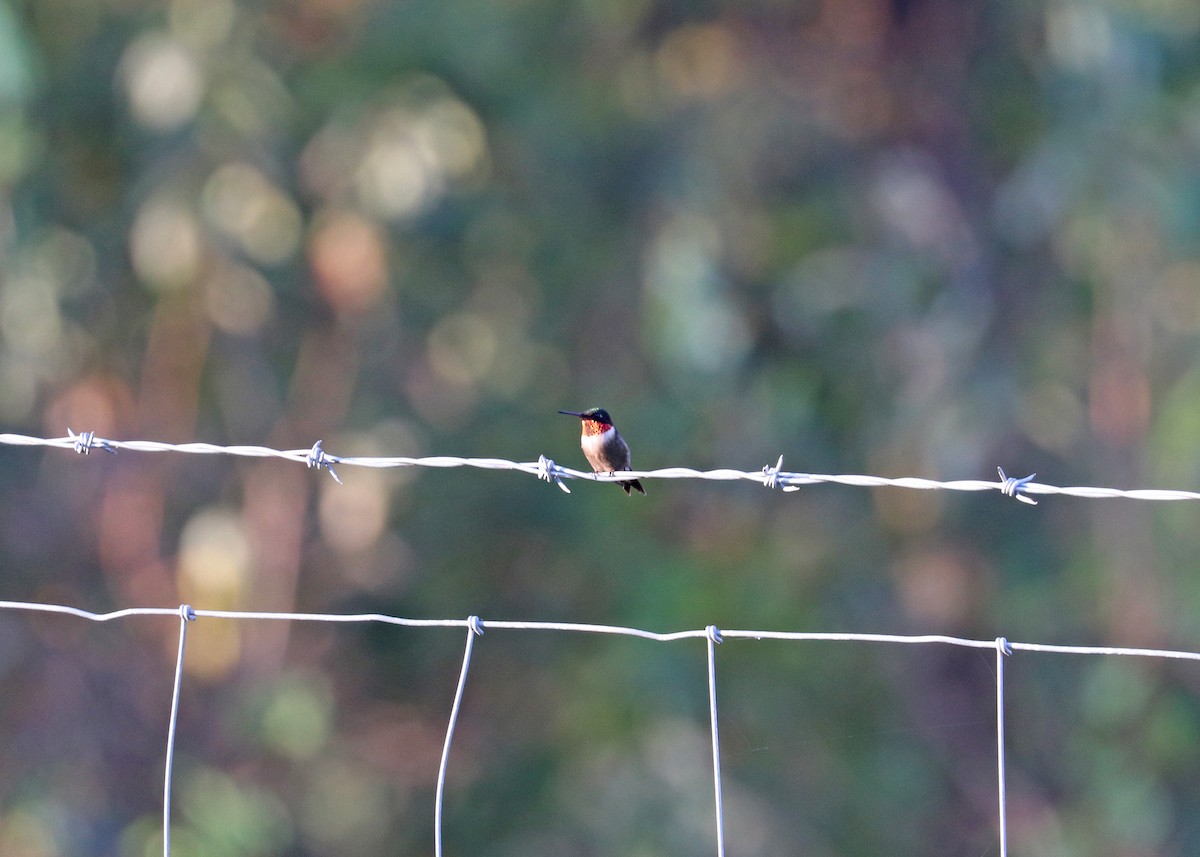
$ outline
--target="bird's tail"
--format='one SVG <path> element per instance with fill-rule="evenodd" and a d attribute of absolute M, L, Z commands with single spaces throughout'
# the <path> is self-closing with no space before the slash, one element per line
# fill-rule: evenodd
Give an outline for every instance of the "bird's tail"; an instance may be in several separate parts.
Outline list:
<path fill-rule="evenodd" d="M 644 496 L 647 493 L 641 484 L 640 481 L 636 479 L 620 483 L 626 494 L 631 495 L 633 490 L 635 489 Z"/>

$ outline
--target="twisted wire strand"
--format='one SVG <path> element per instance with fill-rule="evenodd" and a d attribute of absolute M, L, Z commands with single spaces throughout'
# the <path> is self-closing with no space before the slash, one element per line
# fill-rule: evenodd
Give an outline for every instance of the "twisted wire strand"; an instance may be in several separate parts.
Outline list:
<path fill-rule="evenodd" d="M 46 438 L 0 432 L 0 445 L 69 449 L 86 455 L 96 448 L 106 451 L 162 452 L 281 459 L 328 471 L 340 483 L 333 465 L 372 468 L 424 467 L 431 468 L 469 467 L 478 469 L 519 471 L 556 484 L 569 494 L 564 478 L 614 483 L 631 479 L 697 479 L 715 481 L 750 481 L 768 488 L 792 492 L 808 485 L 829 484 L 868 488 L 889 487 L 917 490 L 944 490 L 968 492 L 995 491 L 1031 505 L 1037 505 L 1030 495 L 1061 495 L 1087 499 L 1131 499 L 1155 501 L 1200 500 L 1200 491 L 1148 488 L 1127 489 L 1085 486 L 1059 486 L 1032 481 L 1033 475 L 1019 478 L 1009 477 L 999 467 L 999 480 L 964 479 L 943 481 L 918 477 L 887 477 L 858 474 L 825 474 L 782 470 L 782 457 L 774 464 L 750 471 L 727 468 L 704 470 L 682 467 L 626 471 L 614 474 L 596 473 L 565 467 L 542 455 L 537 461 L 522 462 L 499 458 L 444 456 L 407 457 L 403 456 L 338 456 L 325 451 L 320 440 L 308 449 L 281 450 L 257 445 L 220 445 L 202 442 L 174 443 L 144 440 L 115 440 L 97 437 L 93 432 L 76 433 L 68 428 L 68 437 Z"/>

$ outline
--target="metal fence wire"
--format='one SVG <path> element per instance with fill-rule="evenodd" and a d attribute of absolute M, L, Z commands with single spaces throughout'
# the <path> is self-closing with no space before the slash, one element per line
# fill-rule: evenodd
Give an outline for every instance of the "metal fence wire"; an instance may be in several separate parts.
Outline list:
<path fill-rule="evenodd" d="M 304 464 L 308 467 L 326 471 L 340 483 L 335 467 L 399 468 L 406 467 L 451 468 L 461 467 L 522 472 L 556 484 L 563 492 L 571 493 L 565 481 L 579 479 L 606 482 L 634 479 L 697 479 L 715 481 L 751 481 L 771 489 L 793 492 L 804 486 L 830 483 L 856 487 L 893 487 L 918 490 L 995 491 L 1029 505 L 1037 505 L 1032 495 L 1062 495 L 1090 499 L 1120 498 L 1159 501 L 1200 500 L 1200 492 L 1168 489 L 1128 489 L 1076 486 L 1063 487 L 1033 481 L 1035 474 L 1012 478 L 999 466 L 997 481 L 970 479 L 942 481 L 916 477 L 886 477 L 856 474 L 824 474 L 783 470 L 783 456 L 757 470 L 717 469 L 704 471 L 682 467 L 602 473 L 596 473 L 564 467 L 542 454 L 537 461 L 520 462 L 506 459 L 448 456 L 406 457 L 339 456 L 325 451 L 320 439 L 309 449 L 281 450 L 257 445 L 221 445 L 199 442 L 173 444 L 159 441 L 106 439 L 88 431 L 77 433 L 69 428 L 66 437 L 48 438 L 0 432 L 0 445 L 46 447 L 72 450 L 83 455 L 99 450 L 114 454 L 121 451 L 158 452 L 262 458 L 276 458 Z"/>
<path fill-rule="evenodd" d="M 377 623 L 414 628 L 462 628 L 466 633 L 462 665 L 450 711 L 438 772 L 434 812 L 434 848 L 436 857 L 443 857 L 443 813 L 446 776 L 456 725 L 476 643 L 486 632 L 527 631 L 611 635 L 637 638 L 658 643 L 703 639 L 707 654 L 707 676 L 712 755 L 714 807 L 714 845 L 717 857 L 725 857 L 725 831 L 719 731 L 717 649 L 722 642 L 733 639 L 790 641 L 798 643 L 828 641 L 910 645 L 941 645 L 994 650 L 996 660 L 995 679 L 998 849 L 1001 857 L 1008 857 L 1005 744 L 1005 660 L 1019 653 L 1047 653 L 1200 660 L 1200 652 L 1136 648 L 1053 645 L 1012 641 L 1002 637 L 986 640 L 940 635 L 905 635 L 720 629 L 712 625 L 704 628 L 665 633 L 630 627 L 576 623 L 486 620 L 474 615 L 463 619 L 415 619 L 376 613 L 344 614 L 235 611 L 195 609 L 185 603 L 176 608 L 128 608 L 100 614 L 68 605 L 0 600 L 0 610 L 64 614 L 102 623 L 142 616 L 178 616 L 181 626 L 166 740 L 163 798 L 163 855 L 169 857 L 171 848 L 171 789 L 188 625 L 201 620 L 276 621 L 342 623 Z"/>
<path fill-rule="evenodd" d="M 377 623 L 416 628 L 462 628 L 466 633 L 462 664 L 450 712 L 438 771 L 434 811 L 434 848 L 436 857 L 443 854 L 442 823 L 446 777 L 459 711 L 476 643 L 486 632 L 545 631 L 630 637 L 661 643 L 703 639 L 706 649 L 714 799 L 714 846 L 718 857 L 725 857 L 725 832 L 718 708 L 718 647 L 729 639 L 778 640 L 805 643 L 831 641 L 910 645 L 939 645 L 995 650 L 997 825 L 999 855 L 1007 857 L 1008 843 L 1005 744 L 1005 661 L 1019 652 L 1200 660 L 1200 652 L 1136 648 L 1054 645 L 997 638 L 983 640 L 940 635 L 904 635 L 719 629 L 715 626 L 665 633 L 630 627 L 574 623 L 485 620 L 476 615 L 460 619 L 412 619 L 376 613 L 346 614 L 234 611 L 195 609 L 186 603 L 177 607 L 128 608 L 100 614 L 68 605 L 0 600 L 0 610 L 65 614 L 100 623 L 142 616 L 177 616 L 181 622 L 166 740 L 163 797 L 163 854 L 169 857 L 171 848 L 171 787 L 188 626 L 202 620 Z M 319 440 L 310 449 L 280 450 L 264 447 L 108 439 L 69 430 L 65 438 L 42 438 L 16 434 L 0 434 L 0 444 L 68 449 L 78 453 L 135 451 L 279 458 L 329 472 L 340 483 L 335 467 L 466 467 L 524 472 L 554 484 L 569 493 L 566 480 L 670 479 L 745 480 L 792 493 L 804 486 L 828 483 L 859 487 L 894 487 L 921 490 L 994 491 L 1034 506 L 1033 495 L 1063 495 L 1091 499 L 1120 498 L 1160 501 L 1199 500 L 1200 493 L 1182 490 L 1063 487 L 1034 482 L 1033 475 L 1014 479 L 997 467 L 999 479 L 939 481 L 914 477 L 890 478 L 865 475 L 839 475 L 784 471 L 782 458 L 756 471 L 725 469 L 702 471 L 680 467 L 599 475 L 563 467 L 543 455 L 536 461 L 520 462 L 497 458 L 429 457 L 349 457 L 327 453 Z"/>

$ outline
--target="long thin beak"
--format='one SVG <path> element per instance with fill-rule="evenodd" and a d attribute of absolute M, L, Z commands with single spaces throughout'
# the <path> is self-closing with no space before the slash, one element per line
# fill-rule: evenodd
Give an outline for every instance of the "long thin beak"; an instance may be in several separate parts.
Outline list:
<path fill-rule="evenodd" d="M 582 418 L 583 414 L 582 413 L 560 410 L 559 413 L 565 415 L 570 415 Z"/>

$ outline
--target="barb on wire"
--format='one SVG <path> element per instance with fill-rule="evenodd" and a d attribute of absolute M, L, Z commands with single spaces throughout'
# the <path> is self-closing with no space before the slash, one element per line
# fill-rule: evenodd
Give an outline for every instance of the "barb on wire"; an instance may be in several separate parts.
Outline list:
<path fill-rule="evenodd" d="M 89 454 L 92 448 L 96 446 L 112 454 L 116 454 L 116 449 L 107 441 L 103 439 L 96 439 L 95 432 L 89 431 L 76 434 L 69 426 L 67 429 L 69 438 L 74 441 L 74 449 L 76 453 L 83 454 Z"/>
<path fill-rule="evenodd" d="M 553 460 L 548 458 L 544 455 L 539 455 L 537 475 L 539 479 L 549 482 L 554 481 L 560 489 L 566 493 L 571 493 L 570 489 L 564 482 L 559 474 L 560 468 Z"/>
<path fill-rule="evenodd" d="M 970 480 L 941 481 L 917 477 L 886 477 L 856 474 L 824 474 L 782 471 L 783 459 L 754 472 L 731 469 L 699 470 L 681 467 L 613 473 L 596 473 L 564 467 L 541 454 L 537 461 L 521 462 L 504 459 L 448 456 L 408 457 L 372 457 L 338 456 L 325 452 L 319 440 L 310 449 L 282 450 L 259 446 L 225 446 L 197 442 L 177 444 L 137 440 L 121 441 L 97 437 L 93 432 L 76 433 L 69 429 L 67 438 L 44 438 L 0 432 L 0 445 L 31 446 L 71 449 L 84 454 L 96 447 L 114 454 L 119 450 L 278 458 L 303 463 L 312 468 L 328 470 L 337 482 L 342 482 L 332 465 L 378 468 L 417 467 L 442 468 L 466 467 L 524 472 L 557 485 L 570 494 L 564 479 L 583 479 L 601 482 L 619 482 L 631 479 L 696 479 L 716 481 L 749 481 L 791 493 L 806 485 L 831 484 L 865 488 L 888 487 L 918 490 L 996 491 L 1030 505 L 1038 504 L 1030 495 L 1062 495 L 1088 499 L 1122 498 L 1155 501 L 1200 500 L 1200 492 L 1169 489 L 1125 489 L 1080 486 L 1062 487 L 1032 481 L 1034 474 L 1020 478 L 1007 477 L 999 467 L 1000 481 Z"/>
<path fill-rule="evenodd" d="M 306 463 L 309 468 L 322 469 L 327 469 L 330 474 L 338 484 L 343 484 L 332 465 L 339 460 L 336 456 L 331 456 L 324 452 L 321 440 L 317 440 L 311 449 L 306 459 Z"/>
<path fill-rule="evenodd" d="M 1005 495 L 1014 498 L 1023 503 L 1037 506 L 1037 502 L 1023 493 L 1036 474 L 1031 474 L 1027 477 L 1019 478 L 1007 477 L 1002 467 L 997 467 L 998 474 L 1001 481 L 1000 491 Z"/>
<path fill-rule="evenodd" d="M 783 456 L 780 455 L 777 462 L 774 466 L 767 465 L 762 468 L 762 472 L 764 477 L 763 482 L 766 487 L 773 490 L 780 486 L 784 492 L 794 492 L 800 490 L 799 486 L 786 484 L 782 485 L 779 484 L 779 479 L 783 463 Z"/>

